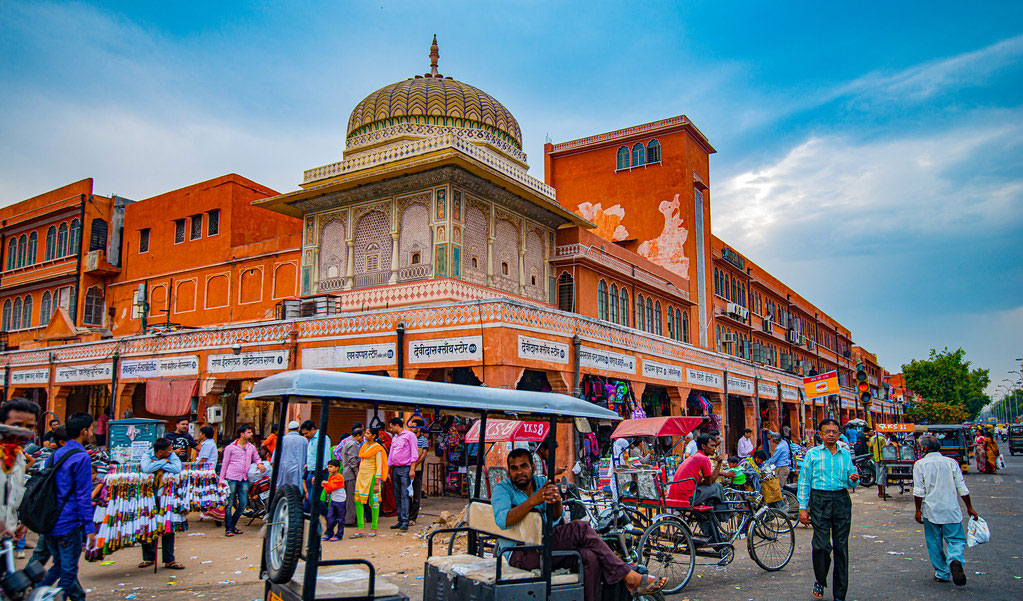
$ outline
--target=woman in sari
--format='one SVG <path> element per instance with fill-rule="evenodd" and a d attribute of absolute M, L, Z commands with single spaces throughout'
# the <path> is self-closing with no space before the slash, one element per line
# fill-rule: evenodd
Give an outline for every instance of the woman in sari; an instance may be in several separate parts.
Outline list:
<path fill-rule="evenodd" d="M 992 435 L 985 435 L 985 445 L 984 449 L 986 453 L 986 459 L 990 473 L 997 473 L 997 461 L 1000 451 L 997 443 Z"/>
<path fill-rule="evenodd" d="M 982 430 L 978 429 L 974 444 L 974 452 L 978 473 L 989 473 L 987 461 L 986 445 L 985 438 Z"/>
<path fill-rule="evenodd" d="M 355 485 L 355 494 L 357 526 L 360 530 L 352 538 L 372 537 L 376 535 L 379 517 L 382 483 L 388 476 L 387 456 L 383 447 L 378 441 L 380 428 L 370 428 L 359 451 L 361 461 Z M 367 503 L 370 507 L 371 517 L 370 529 L 366 530 L 365 513 Z"/>

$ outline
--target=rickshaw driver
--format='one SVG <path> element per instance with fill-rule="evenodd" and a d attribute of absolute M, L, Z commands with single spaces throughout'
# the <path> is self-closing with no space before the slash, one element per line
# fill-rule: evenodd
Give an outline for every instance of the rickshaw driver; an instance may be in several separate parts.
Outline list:
<path fill-rule="evenodd" d="M 517 525 L 534 509 L 539 509 L 544 519 L 553 521 L 552 550 L 567 550 L 579 552 L 583 559 L 584 594 L 587 601 L 598 600 L 601 576 L 607 584 L 614 584 L 623 580 L 629 590 L 635 594 L 649 594 L 661 590 L 667 582 L 666 578 L 654 580 L 633 570 L 615 554 L 586 521 L 564 521 L 561 494 L 554 483 L 534 473 L 533 456 L 526 449 L 514 449 L 507 457 L 508 478 L 497 484 L 492 495 L 492 504 L 496 525 L 505 529 Z M 540 554 L 536 551 L 512 551 L 508 564 L 520 569 L 531 570 L 540 568 Z M 554 559 L 554 568 L 574 567 L 574 559 L 560 557 Z"/>

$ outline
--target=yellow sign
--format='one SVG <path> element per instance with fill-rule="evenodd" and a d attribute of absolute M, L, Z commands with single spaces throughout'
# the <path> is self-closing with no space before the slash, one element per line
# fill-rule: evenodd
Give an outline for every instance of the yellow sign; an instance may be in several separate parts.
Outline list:
<path fill-rule="evenodd" d="M 803 378 L 804 389 L 806 398 L 810 399 L 839 394 L 839 387 L 837 371 L 831 371 L 819 375 Z"/>
<path fill-rule="evenodd" d="M 915 424 L 909 423 L 899 423 L 895 424 L 876 424 L 876 431 L 883 433 L 896 433 L 900 432 L 905 433 L 911 433 L 915 431 Z"/>

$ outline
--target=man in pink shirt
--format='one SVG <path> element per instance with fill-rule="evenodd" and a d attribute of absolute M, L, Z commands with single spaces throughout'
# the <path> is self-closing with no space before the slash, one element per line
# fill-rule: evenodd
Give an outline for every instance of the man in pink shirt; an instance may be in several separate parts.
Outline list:
<path fill-rule="evenodd" d="M 388 430 L 393 436 L 388 457 L 388 461 L 398 515 L 398 522 L 391 528 L 403 531 L 408 531 L 410 499 L 408 491 L 411 483 L 410 476 L 410 468 L 418 460 L 418 439 L 411 431 L 404 428 L 404 419 L 400 417 L 393 417 L 389 422 Z"/>
<path fill-rule="evenodd" d="M 241 425 L 237 431 L 237 439 L 224 448 L 219 481 L 228 483 L 229 493 L 225 510 L 225 519 L 226 537 L 244 533 L 237 529 L 236 525 L 247 504 L 249 488 L 248 473 L 249 468 L 253 463 L 257 464 L 260 472 L 265 471 L 265 467 L 261 463 L 255 446 L 249 442 L 253 434 L 252 428 L 247 425 Z"/>

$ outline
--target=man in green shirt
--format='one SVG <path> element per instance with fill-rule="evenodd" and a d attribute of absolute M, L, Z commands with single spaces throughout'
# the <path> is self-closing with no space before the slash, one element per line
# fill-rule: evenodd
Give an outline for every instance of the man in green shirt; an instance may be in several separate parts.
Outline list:
<path fill-rule="evenodd" d="M 868 427 L 864 433 L 868 440 L 867 444 L 873 456 L 873 460 L 875 465 L 875 481 L 878 487 L 878 497 L 884 498 L 884 487 L 886 475 L 886 471 L 882 459 L 881 449 L 887 445 L 887 440 L 882 433 L 876 432 Z"/>

